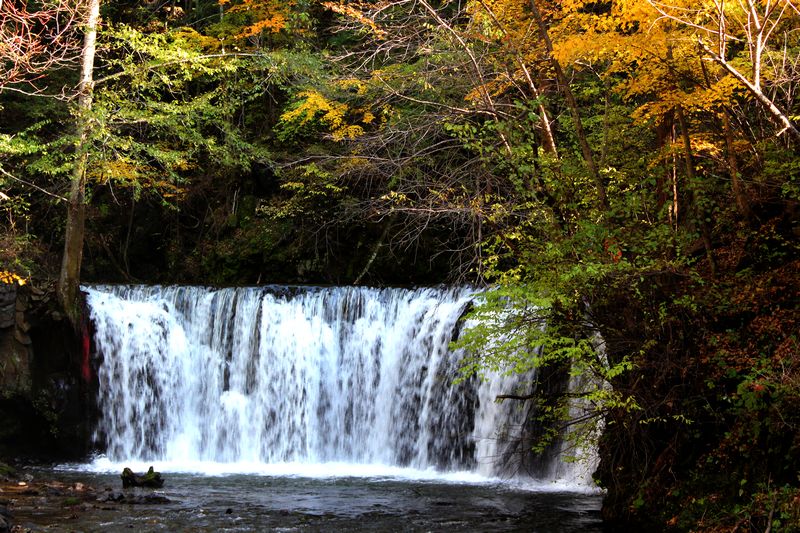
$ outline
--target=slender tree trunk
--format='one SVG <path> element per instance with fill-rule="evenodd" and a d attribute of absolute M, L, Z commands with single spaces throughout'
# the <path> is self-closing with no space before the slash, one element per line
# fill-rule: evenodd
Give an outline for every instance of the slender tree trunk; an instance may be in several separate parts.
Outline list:
<path fill-rule="evenodd" d="M 558 153 L 549 117 L 544 104 L 540 101 L 538 106 L 540 117 L 543 141 L 543 146 L 546 152 L 558 158 Z M 534 99 L 540 100 L 540 94 L 522 55 L 517 49 L 512 52 L 524 75 L 532 95 Z M 508 35 L 507 30 L 496 16 L 494 12 L 488 4 L 483 0 L 479 0 L 481 5 L 500 31 L 502 32 L 504 37 Z"/>
<path fill-rule="evenodd" d="M 735 151 L 733 133 L 730 122 L 730 115 L 727 109 L 724 109 L 722 113 L 723 126 L 726 143 L 726 147 L 729 171 L 731 176 L 732 184 L 732 190 L 739 211 L 744 217 L 749 218 L 751 214 L 750 203 L 744 186 L 741 181 L 739 174 L 739 169 Z"/>
<path fill-rule="evenodd" d="M 760 104 L 765 108 L 776 122 L 784 128 L 777 134 L 779 135 L 787 131 L 796 141 L 800 141 L 800 129 L 795 123 L 792 117 L 782 110 L 762 91 L 760 86 L 749 80 L 740 72 L 723 58 L 716 54 L 705 44 L 701 41 L 700 46 L 710 57 L 743 85 L 751 94 L 756 100 Z"/>
<path fill-rule="evenodd" d="M 673 163 L 671 171 L 671 193 L 670 219 L 673 223 L 673 228 L 676 233 L 679 227 L 680 202 L 679 204 L 678 185 L 677 156 L 673 155 Z"/>
<path fill-rule="evenodd" d="M 524 74 L 533 98 L 539 101 L 538 107 L 539 111 L 541 126 L 542 141 L 545 152 L 550 154 L 558 159 L 558 152 L 549 116 L 547 111 L 544 105 L 541 101 L 540 94 L 536 85 L 533 80 L 529 70 L 521 55 L 517 52 L 516 58 Z"/>
<path fill-rule="evenodd" d="M 100 0 L 90 0 L 81 59 L 81 76 L 78 88 L 78 108 L 76 114 L 76 126 L 78 141 L 69 197 L 64 250 L 58 286 L 58 296 L 61 304 L 74 326 L 78 325 L 79 313 L 78 297 L 84 238 L 86 173 L 88 164 L 89 140 L 91 128 L 91 120 L 90 113 L 92 108 L 93 88 L 93 75 L 97 30 L 99 19 Z"/>
<path fill-rule="evenodd" d="M 730 122 L 730 113 L 727 108 L 723 107 L 721 115 L 724 135 L 726 144 L 726 153 L 728 165 L 732 183 L 732 189 L 739 212 L 748 219 L 750 216 L 750 206 L 744 192 L 742 184 L 739 177 L 739 170 L 734 147 L 734 137 Z M 700 62 L 707 88 L 711 89 L 712 85 L 710 77 L 704 61 Z"/>
<path fill-rule="evenodd" d="M 589 172 L 596 185 L 599 205 L 606 212 L 609 208 L 605 183 L 600 173 L 583 127 L 578 105 L 569 85 L 567 78 L 559 62 L 555 59 L 553 45 L 548 31 L 535 0 L 530 0 L 531 10 L 538 27 L 541 38 L 545 45 L 549 60 L 555 72 L 557 81 L 570 112 L 584 161 Z"/>
<path fill-rule="evenodd" d="M 710 266 L 712 274 L 716 274 L 716 263 L 713 254 L 711 236 L 711 231 L 708 222 L 706 222 L 706 214 L 702 205 L 702 195 L 696 187 L 697 182 L 694 167 L 693 155 L 688 127 L 684 112 L 682 107 L 678 106 L 676 110 L 681 130 L 684 149 L 684 156 L 687 178 L 692 195 L 692 202 L 694 207 L 695 217 L 700 230 L 702 240 Z"/>

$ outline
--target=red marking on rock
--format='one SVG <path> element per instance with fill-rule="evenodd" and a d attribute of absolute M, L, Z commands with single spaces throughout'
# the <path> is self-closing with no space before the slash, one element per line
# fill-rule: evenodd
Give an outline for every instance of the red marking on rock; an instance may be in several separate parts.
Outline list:
<path fill-rule="evenodd" d="M 85 323 L 82 328 L 82 350 L 81 373 L 83 380 L 88 384 L 91 380 L 92 375 L 90 364 L 90 339 L 88 329 Z"/>

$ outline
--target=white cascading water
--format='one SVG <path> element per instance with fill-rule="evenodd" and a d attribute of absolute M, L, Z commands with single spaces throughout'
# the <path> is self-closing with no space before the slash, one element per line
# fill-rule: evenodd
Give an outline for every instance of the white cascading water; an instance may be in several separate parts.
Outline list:
<path fill-rule="evenodd" d="M 506 378 L 457 381 L 462 353 L 448 349 L 473 294 L 468 288 L 384 289 L 358 288 L 225 288 L 134 286 L 100 286 L 86 289 L 94 325 L 98 367 L 100 420 L 96 438 L 110 461 L 156 461 L 172 464 L 191 462 L 235 464 L 373 464 L 443 471 L 471 471 L 487 476 L 498 474 L 504 443 L 497 438 L 500 427 L 521 427 L 524 414 L 509 401 L 505 406 L 491 400 L 515 385 Z M 570 473 L 560 472 L 560 478 L 570 483 Z"/>

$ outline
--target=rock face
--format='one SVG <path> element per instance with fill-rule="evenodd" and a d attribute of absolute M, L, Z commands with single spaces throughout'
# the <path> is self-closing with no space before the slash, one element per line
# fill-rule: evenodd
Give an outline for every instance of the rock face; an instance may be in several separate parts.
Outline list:
<path fill-rule="evenodd" d="M 135 474 L 131 469 L 126 467 L 121 474 L 123 488 L 137 487 L 158 488 L 163 487 L 164 481 L 159 472 L 155 472 L 152 466 L 148 469 L 148 472 L 142 475 Z"/>
<path fill-rule="evenodd" d="M 30 392 L 31 386 L 31 374 L 30 363 L 33 354 L 32 347 L 32 341 L 29 335 L 30 325 L 26 318 L 26 312 L 29 306 L 29 298 L 28 289 L 19 287 L 16 283 L 9 284 L 0 282 L 0 369 L 0 386 L 5 394 L 24 393 Z"/>
<path fill-rule="evenodd" d="M 39 460 L 82 458 L 89 452 L 89 429 L 94 411 L 95 384 L 81 377 L 81 340 L 58 310 L 53 286 L 21 286 L 15 283 L 0 283 L 0 393 L 0 457 L 29 458 Z"/>
<path fill-rule="evenodd" d="M 0 329 L 9 327 L 13 325 L 15 316 L 16 293 L 17 285 L 15 284 L 0 284 Z"/>

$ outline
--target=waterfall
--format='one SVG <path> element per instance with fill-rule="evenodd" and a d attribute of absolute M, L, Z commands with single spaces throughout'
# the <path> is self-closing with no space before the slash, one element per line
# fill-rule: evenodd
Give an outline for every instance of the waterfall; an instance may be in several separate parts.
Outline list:
<path fill-rule="evenodd" d="M 110 461 L 142 461 L 271 464 L 286 463 L 317 464 L 326 463 L 375 464 L 442 471 L 471 471 L 490 476 L 499 473 L 504 441 L 498 437 L 505 427 L 522 426 L 525 414 L 516 406 L 494 403 L 493 398 L 500 391 L 514 386 L 510 378 L 457 380 L 463 354 L 448 348 L 474 295 L 468 288 L 379 289 L 350 287 L 328 288 L 267 287 L 211 289 L 202 287 L 98 286 L 86 289 L 95 332 L 99 388 L 98 403 L 100 417 L 95 438 Z"/>

